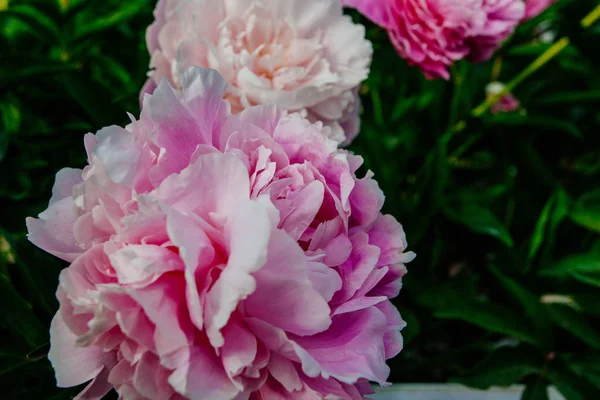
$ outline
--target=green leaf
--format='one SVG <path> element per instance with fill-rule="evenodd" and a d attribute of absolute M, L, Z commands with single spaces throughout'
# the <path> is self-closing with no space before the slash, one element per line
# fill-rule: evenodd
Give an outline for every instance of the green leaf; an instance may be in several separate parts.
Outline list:
<path fill-rule="evenodd" d="M 54 74 L 75 69 L 75 65 L 54 61 L 44 57 L 40 57 L 21 53 L 5 57 L 0 56 L 0 88 L 13 84 L 29 80 L 35 77 Z"/>
<path fill-rule="evenodd" d="M 548 390 L 546 382 L 538 380 L 538 381 L 528 385 L 522 395 L 521 400 L 548 400 Z"/>
<path fill-rule="evenodd" d="M 563 358 L 569 369 L 571 370 L 581 377 L 586 379 L 597 388 L 600 389 L 600 352 L 587 351 L 586 353 L 580 354 L 571 354 L 563 356 Z"/>
<path fill-rule="evenodd" d="M 493 386 L 509 386 L 517 383 L 527 376 L 533 374 L 538 374 L 543 364 L 543 358 L 536 352 L 530 348 L 521 346 L 517 348 L 502 347 L 493 352 L 488 358 L 473 368 L 468 374 L 451 379 L 451 381 L 482 390 L 488 389 Z"/>
<path fill-rule="evenodd" d="M 543 242 L 546 228 L 550 219 L 550 214 L 556 200 L 556 193 L 548 199 L 536 224 L 532 237 L 528 257 L 529 261 L 533 260 Z"/>
<path fill-rule="evenodd" d="M 471 276 L 463 277 L 423 288 L 417 288 L 418 290 L 411 294 L 420 305 L 429 308 L 436 310 L 446 308 L 452 305 L 460 305 L 464 303 L 466 298 L 474 298 L 477 296 L 476 289 L 476 283 L 475 276 Z M 407 286 L 409 291 L 411 286 Z"/>
<path fill-rule="evenodd" d="M 421 329 L 420 330 L 420 325 L 419 321 L 416 316 L 413 312 L 403 307 L 401 313 L 402 319 L 407 323 L 406 327 L 402 329 L 402 333 L 404 345 L 406 345 L 416 338 L 419 334 Z"/>
<path fill-rule="evenodd" d="M 508 231 L 502 222 L 488 209 L 475 204 L 462 204 L 457 207 L 447 206 L 444 209 L 445 215 L 450 219 L 465 226 L 475 232 L 489 235 L 498 239 L 508 246 L 513 247 L 513 241 Z"/>
<path fill-rule="evenodd" d="M 600 190 L 595 190 L 595 191 L 587 193 L 578 198 L 573 207 L 570 214 L 571 219 L 576 223 L 586 228 L 596 232 L 600 232 Z"/>
<path fill-rule="evenodd" d="M 434 314 L 435 318 L 461 320 L 478 326 L 485 330 L 513 336 L 520 339 L 533 344 L 538 345 L 539 343 L 531 329 L 529 321 L 525 318 L 517 314 L 510 308 L 487 302 L 480 301 L 476 302 L 466 300 L 461 304 L 451 304 L 446 307 L 436 311 Z"/>
<path fill-rule="evenodd" d="M 572 276 L 576 279 L 582 282 L 590 285 L 595 286 L 600 288 L 600 271 L 586 272 L 573 271 Z"/>
<path fill-rule="evenodd" d="M 600 150 L 592 150 L 594 151 L 585 152 L 580 156 L 573 159 L 564 159 L 561 163 L 561 167 L 565 170 L 572 171 L 588 176 L 592 176 L 600 173 Z"/>
<path fill-rule="evenodd" d="M 586 379 L 579 376 L 569 369 L 564 361 L 558 358 L 551 363 L 547 371 L 547 377 L 567 400 L 588 400 L 600 398 L 600 391 Z"/>
<path fill-rule="evenodd" d="M 543 276 L 553 276 L 563 278 L 579 273 L 586 274 L 600 272 L 600 253 L 590 252 L 589 253 L 579 254 L 568 256 L 560 260 L 551 267 L 540 270 L 539 274 Z"/>
<path fill-rule="evenodd" d="M 547 307 L 550 315 L 554 320 L 555 324 L 561 327 L 592 347 L 600 350 L 600 335 L 588 322 L 582 315 L 570 307 L 560 304 L 548 304 Z"/>
<path fill-rule="evenodd" d="M 542 128 L 552 131 L 559 131 L 578 138 L 583 138 L 583 134 L 576 125 L 564 120 L 559 119 L 548 116 L 549 115 L 539 116 L 530 115 L 524 116 L 513 113 L 503 113 L 491 117 L 490 122 L 495 125 L 532 127 L 538 129 Z"/>
<path fill-rule="evenodd" d="M 125 115 L 125 110 L 113 103 L 109 93 L 101 86 L 87 77 L 82 73 L 74 73 L 63 74 L 59 79 L 73 98 L 99 127 L 120 123 Z"/>
<path fill-rule="evenodd" d="M 535 101 L 535 104 L 551 105 L 560 104 L 569 104 L 573 103 L 575 104 L 588 103 L 593 103 L 600 102 L 600 90 L 588 90 L 584 91 L 573 91 L 561 92 L 550 94 L 541 97 Z"/>
<path fill-rule="evenodd" d="M 1 326 L 5 327 L 14 334 L 21 337 L 32 347 L 36 347 L 45 342 L 47 333 L 44 327 L 34 314 L 30 305 L 18 294 L 5 274 L 0 273 L 0 303 L 3 305 L 0 308 L 0 318 Z"/>
<path fill-rule="evenodd" d="M 36 248 L 28 241 L 24 238 L 11 242 L 14 247 L 17 257 L 15 266 L 28 291 L 30 297 L 35 304 L 45 311 L 50 316 L 56 312 L 58 305 L 55 294 L 58 284 L 58 277 L 61 270 L 61 266 L 59 262 L 55 257 L 51 256 Z"/>
<path fill-rule="evenodd" d="M 31 5 L 13 5 L 4 11 L 0 11 L 0 17 L 9 16 L 16 18 L 29 25 L 40 38 L 45 39 L 50 39 L 54 41 L 58 40 L 59 34 L 59 29 L 56 23 L 50 18 Z"/>
<path fill-rule="evenodd" d="M 532 323 L 536 331 L 538 340 L 544 344 L 547 349 L 553 348 L 553 340 L 551 319 L 545 307 L 540 301 L 539 297 L 532 293 L 527 288 L 506 276 L 497 268 L 490 266 L 491 271 L 512 298 L 516 300 L 523 308 L 526 316 Z"/>
<path fill-rule="evenodd" d="M 92 8 L 78 14 L 75 20 L 74 36 L 74 40 L 78 40 L 85 36 L 103 31 L 109 29 L 118 24 L 124 23 L 131 18 L 136 16 L 140 11 L 149 6 L 148 2 L 143 0 L 132 0 L 125 2 L 120 2 L 118 8 L 110 11 L 109 13 L 100 16 L 96 14 L 96 9 Z"/>

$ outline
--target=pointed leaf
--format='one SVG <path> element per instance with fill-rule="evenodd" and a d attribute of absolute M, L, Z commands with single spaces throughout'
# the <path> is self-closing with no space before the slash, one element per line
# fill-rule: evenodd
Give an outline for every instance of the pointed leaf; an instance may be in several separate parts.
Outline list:
<path fill-rule="evenodd" d="M 513 247 L 513 241 L 508 231 L 504 225 L 489 209 L 473 204 L 463 204 L 456 207 L 446 207 L 444 210 L 447 217 L 452 220 L 465 226 L 475 232 L 492 236 L 498 239 L 504 243 L 509 247 Z"/>
<path fill-rule="evenodd" d="M 520 381 L 526 376 L 539 373 L 543 364 L 543 358 L 535 351 L 528 347 L 521 346 L 517 348 L 502 347 L 493 352 L 487 359 L 475 366 L 467 375 L 461 376 L 451 379 L 451 381 L 479 389 L 484 390 L 494 386 L 510 386 Z"/>
<path fill-rule="evenodd" d="M 588 229 L 596 232 L 600 232 L 600 190 L 595 190 L 597 191 L 590 192 L 583 195 L 575 202 L 570 214 L 571 219 L 576 223 Z"/>

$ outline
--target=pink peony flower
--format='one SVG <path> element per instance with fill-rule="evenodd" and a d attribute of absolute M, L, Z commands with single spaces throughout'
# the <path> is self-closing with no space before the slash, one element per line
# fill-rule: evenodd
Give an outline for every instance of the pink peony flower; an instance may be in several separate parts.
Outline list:
<path fill-rule="evenodd" d="M 486 61 L 506 38 L 512 33 L 524 14 L 524 5 L 522 0 L 341 0 L 344 5 L 356 8 L 368 18 L 388 31 L 390 39 L 401 56 L 412 65 L 417 65 L 429 79 L 440 78 L 449 79 L 448 67 L 458 60 L 465 59 L 476 62 Z"/>
<path fill-rule="evenodd" d="M 499 100 L 494 103 L 491 107 L 491 112 L 495 114 L 513 112 L 520 109 L 520 103 L 518 99 L 511 93 L 507 93 L 502 95 Z M 492 82 L 486 86 L 486 95 L 489 97 L 495 96 L 504 90 L 504 85 L 499 82 Z"/>
<path fill-rule="evenodd" d="M 525 0 L 525 12 L 523 20 L 528 20 L 533 18 L 539 15 L 552 5 L 558 0 Z"/>
<path fill-rule="evenodd" d="M 163 76 L 175 87 L 182 89 L 182 72 L 191 66 L 200 66 L 217 70 L 229 83 L 226 98 L 231 103 L 233 112 L 238 113 L 252 105 L 273 104 L 302 114 L 312 122 L 320 121 L 331 129 L 322 131 L 339 143 L 347 144 L 357 135 L 359 128 L 357 88 L 368 75 L 372 52 L 371 43 L 365 39 L 365 29 L 342 14 L 342 7 L 338 0 L 159 0 L 155 13 L 155 22 L 147 29 L 147 45 L 151 55 L 150 78 L 141 93 L 151 93 Z"/>
<path fill-rule="evenodd" d="M 355 174 L 363 159 L 340 149 L 323 134 L 323 126 L 273 106 L 256 106 L 230 116 L 225 81 L 216 71 L 193 67 L 181 76 L 181 93 L 162 80 L 152 95 L 145 95 L 140 119 L 123 128 L 112 126 L 84 137 L 89 163 L 83 170 L 65 168 L 58 173 L 48 209 L 27 222 L 31 242 L 72 264 L 61 273 L 57 296 L 61 306 L 52 323 L 50 357 L 60 387 L 75 386 L 91 380 L 79 399 L 99 399 L 113 387 L 125 399 L 360 399 L 370 391 L 369 380 L 384 384 L 390 370 L 384 362 L 402 350 L 400 330 L 405 324 L 389 299 L 398 295 L 406 264 L 415 256 L 407 251 L 403 228 L 392 216 L 380 214 L 384 197 L 370 172 L 360 180 Z"/>

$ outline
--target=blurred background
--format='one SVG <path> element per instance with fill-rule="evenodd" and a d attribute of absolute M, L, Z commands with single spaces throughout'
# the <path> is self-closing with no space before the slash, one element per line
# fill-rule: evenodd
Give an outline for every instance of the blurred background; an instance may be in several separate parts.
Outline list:
<path fill-rule="evenodd" d="M 598 4 L 597 0 L 560 0 L 543 14 L 523 24 L 490 62 L 476 65 L 462 62 L 454 66 L 452 81 L 429 81 L 396 54 L 385 32 L 354 13 L 353 17 L 365 25 L 375 49 L 371 73 L 361 90 L 363 105 L 361 134 L 349 149 L 363 156 L 387 196 L 384 209 L 404 223 L 410 249 L 419 254 L 404 281 L 404 287 L 396 303 L 408 325 L 403 332 L 405 348 L 391 363 L 391 382 L 456 382 L 478 388 L 524 383 L 528 388 L 523 399 L 546 399 L 545 386 L 554 384 L 567 400 L 600 400 L 600 48 L 600 22 L 585 29 L 579 21 Z M 0 338 L 0 384 L 3 399 L 70 399 L 78 390 L 56 390 L 53 372 L 47 359 L 49 323 L 58 306 L 55 295 L 58 273 L 66 265 L 31 245 L 26 238 L 24 219 L 46 209 L 56 171 L 65 166 L 84 167 L 83 135 L 107 125 L 127 123 L 126 111 L 139 114 L 138 93 L 145 80 L 149 59 L 144 40 L 145 30 L 152 20 L 153 0 L 29 0 L 0 0 Z M 507 83 L 562 37 L 570 38 L 567 47 L 514 89 L 512 107 L 497 106 L 479 116 L 472 116 L 472 110 L 486 99 L 486 86 L 495 81 Z"/>

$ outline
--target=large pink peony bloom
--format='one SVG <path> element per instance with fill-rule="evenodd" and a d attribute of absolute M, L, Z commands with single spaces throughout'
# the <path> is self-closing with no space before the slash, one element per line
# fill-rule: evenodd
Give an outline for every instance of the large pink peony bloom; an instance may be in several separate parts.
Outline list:
<path fill-rule="evenodd" d="M 528 20 L 533 18 L 537 16 L 543 12 L 558 0 L 525 0 L 525 4 L 526 8 L 525 11 L 524 20 Z"/>
<path fill-rule="evenodd" d="M 458 60 L 467 59 L 475 62 L 486 61 L 500 45 L 513 31 L 524 15 L 524 4 L 522 0 L 341 0 L 344 5 L 356 8 L 375 23 L 387 29 L 391 40 L 400 55 L 412 65 L 417 65 L 423 72 L 427 78 L 440 78 L 449 79 L 448 67 Z"/>
<path fill-rule="evenodd" d="M 147 43 L 151 58 L 150 78 L 141 92 L 151 93 L 161 78 L 166 77 L 173 86 L 180 88 L 182 84 L 182 72 L 191 66 L 200 66 L 217 70 L 230 84 L 225 98 L 231 102 L 233 112 L 237 113 L 252 105 L 273 104 L 304 115 L 312 122 L 320 121 L 330 128 L 326 135 L 340 143 L 349 143 L 358 133 L 359 128 L 357 87 L 368 75 L 372 52 L 371 43 L 366 40 L 364 26 L 352 23 L 350 17 L 342 15 L 342 7 L 339 0 L 159 0 L 155 13 L 155 21 L 147 30 Z"/>
<path fill-rule="evenodd" d="M 322 125 L 271 106 L 256 106 L 232 116 L 226 100 L 226 83 L 216 71 L 194 67 L 182 75 L 180 93 L 163 80 L 152 95 L 145 96 L 141 118 L 124 128 L 112 126 L 85 137 L 89 166 L 59 171 L 48 209 L 27 223 L 31 242 L 72 264 L 61 273 L 58 293 L 60 308 L 52 323 L 50 357 L 60 387 L 74 386 L 92 380 L 79 399 L 98 399 L 114 387 L 124 399 L 361 399 L 369 390 L 368 380 L 384 384 L 390 370 L 384 362 L 402 350 L 400 330 L 405 324 L 389 300 L 398 294 L 407 263 L 415 256 L 406 250 L 404 230 L 393 217 L 379 213 L 384 197 L 370 173 L 360 180 L 355 174 L 363 159 L 336 148 L 336 143 L 322 134 Z"/>

